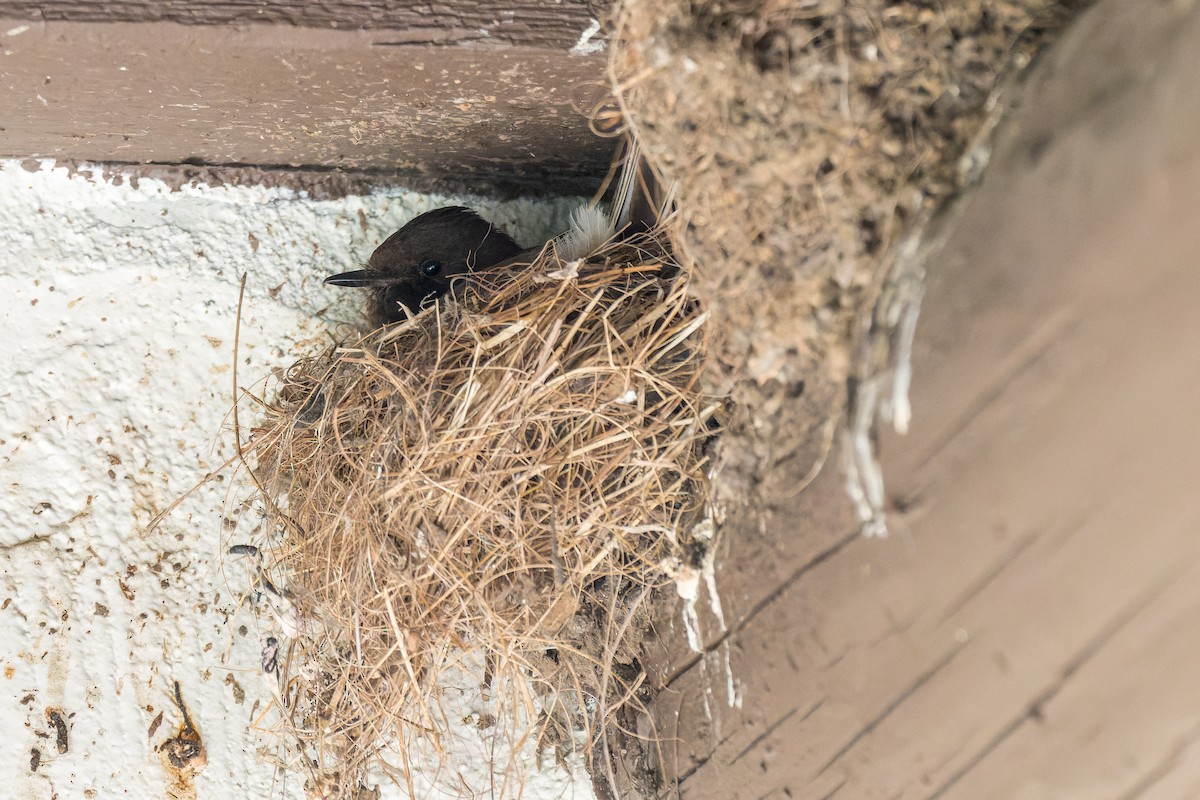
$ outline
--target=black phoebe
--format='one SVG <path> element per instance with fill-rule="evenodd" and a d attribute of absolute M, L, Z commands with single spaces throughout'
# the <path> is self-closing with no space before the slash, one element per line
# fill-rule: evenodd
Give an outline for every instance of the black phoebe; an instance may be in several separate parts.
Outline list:
<path fill-rule="evenodd" d="M 444 207 L 419 215 L 386 239 L 370 256 L 366 269 L 338 274 L 325 279 L 325 284 L 370 288 L 372 299 L 372 322 L 377 325 L 400 321 L 407 317 L 402 305 L 415 314 L 426 300 L 438 298 L 449 290 L 452 278 L 494 266 L 523 252 L 522 248 L 508 235 L 466 207 Z"/>
<path fill-rule="evenodd" d="M 466 207 L 445 207 L 421 214 L 386 239 L 370 256 L 366 269 L 326 277 L 325 284 L 368 288 L 371 292 L 371 321 L 376 326 L 404 320 L 409 312 L 416 314 L 424 304 L 449 292 L 453 278 L 513 262 L 513 266 L 530 263 L 541 247 L 523 250 L 511 237 Z M 554 239 L 557 254 L 564 262 L 584 257 L 620 232 L 623 237 L 650 228 L 670 199 L 652 205 L 647 180 L 643 174 L 639 147 L 630 145 L 610 210 L 606 211 L 588 205 L 573 212 L 570 229 Z"/>

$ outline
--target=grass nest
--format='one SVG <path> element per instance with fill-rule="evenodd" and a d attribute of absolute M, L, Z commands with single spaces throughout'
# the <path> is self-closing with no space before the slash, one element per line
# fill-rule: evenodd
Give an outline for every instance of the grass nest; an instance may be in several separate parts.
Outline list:
<path fill-rule="evenodd" d="M 706 446 L 719 407 L 699 390 L 705 315 L 660 236 L 653 234 L 609 245 L 587 259 L 563 264 L 549 244 L 527 270 L 473 277 L 462 291 L 411 319 L 361 335 L 293 366 L 283 379 L 246 448 L 275 539 L 267 552 L 292 639 L 290 656 L 279 655 L 284 725 L 299 747 L 314 795 L 351 795 L 369 769 L 382 768 L 412 791 L 420 780 L 407 769 L 405 750 L 422 743 L 439 751 L 456 713 L 441 703 L 445 684 L 472 680 L 491 704 L 473 722 L 505 733 L 511 752 L 537 741 L 538 762 L 550 747 L 558 758 L 576 748 L 595 761 L 611 725 L 625 725 L 645 695 L 634 646 L 648 596 L 695 566 L 705 545 L 694 532 L 707 511 Z M 498 793 L 518 796 L 521 777 L 509 775 Z"/>

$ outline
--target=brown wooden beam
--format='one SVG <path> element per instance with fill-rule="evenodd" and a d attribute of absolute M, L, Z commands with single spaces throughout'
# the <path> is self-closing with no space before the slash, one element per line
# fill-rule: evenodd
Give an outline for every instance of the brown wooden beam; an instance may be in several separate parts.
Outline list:
<path fill-rule="evenodd" d="M 325 30 L 268 25 L 185 25 L 173 22 L 44 22 L 0 19 L 0 47 L 4 68 L 0 83 L 0 157 L 38 157 L 138 164 L 246 165 L 386 173 L 475 187 L 554 192 L 588 190 L 605 169 L 611 146 L 589 133 L 587 114 L 603 96 L 605 55 L 574 55 L 564 47 L 440 47 L 403 44 L 404 32 L 373 30 Z M 574 12 L 558 20 L 559 39 L 579 38 Z"/>
<path fill-rule="evenodd" d="M 115 3 L 92 0 L 57 0 L 29 2 L 25 0 L 0 1 L 0 16 L 49 22 L 172 22 L 187 25 L 219 25 L 249 23 L 344 30 L 363 30 L 387 31 L 383 39 L 391 43 L 434 44 L 472 43 L 522 46 L 565 51 L 573 45 L 605 4 L 580 0 L 507 0 L 502 4 L 481 0 L 441 0 L 437 2 L 365 2 L 361 0 L 324 0 L 320 2 L 268 0 L 203 0 L 124 0 Z"/>

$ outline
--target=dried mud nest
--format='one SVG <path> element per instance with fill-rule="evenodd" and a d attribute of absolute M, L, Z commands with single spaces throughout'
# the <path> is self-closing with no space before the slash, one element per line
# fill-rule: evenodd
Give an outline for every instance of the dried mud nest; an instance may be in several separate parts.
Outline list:
<path fill-rule="evenodd" d="M 988 158 L 988 137 L 1005 106 L 1007 86 L 1088 0 L 964 0 L 945 4 L 920 0 L 621 0 L 614 13 L 610 81 L 645 153 L 679 189 L 671 238 L 677 257 L 695 273 L 695 290 L 712 312 L 708 381 L 738 401 L 723 435 L 718 499 L 767 509 L 829 451 L 833 424 L 854 413 L 854 390 L 897 368 L 920 295 L 910 246 L 963 187 L 978 179 Z"/>
<path fill-rule="evenodd" d="M 272 572 L 287 582 L 277 604 L 296 644 L 290 657 L 279 656 L 286 732 L 298 742 L 315 793 L 344 794 L 359 782 L 383 742 L 436 742 L 447 729 L 438 686 L 468 675 L 493 702 L 494 714 L 479 714 L 478 726 L 499 726 L 513 750 L 532 737 L 541 751 L 597 753 L 609 725 L 623 725 L 645 695 L 632 641 L 643 631 L 642 606 L 654 590 L 691 569 L 705 545 L 692 533 L 706 510 L 705 448 L 719 407 L 699 390 L 704 314 L 659 237 L 647 235 L 603 249 L 588 259 L 562 264 L 551 245 L 525 271 L 473 277 L 463 293 L 402 322 L 351 339 L 290 369 L 246 448 L 276 540 L 268 552 Z M 391 760 L 397 782 L 411 785 L 413 777 Z"/>

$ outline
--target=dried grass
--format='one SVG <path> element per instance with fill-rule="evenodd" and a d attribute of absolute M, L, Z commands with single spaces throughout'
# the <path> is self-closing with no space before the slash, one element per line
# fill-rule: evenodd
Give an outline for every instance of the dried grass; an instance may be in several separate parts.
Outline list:
<path fill-rule="evenodd" d="M 505 719 L 478 719 L 479 726 L 495 725 L 513 751 L 531 737 L 560 756 L 577 743 L 590 758 L 623 707 L 640 702 L 640 674 L 616 666 L 638 628 L 638 606 L 696 553 L 689 531 L 705 510 L 704 445 L 716 407 L 703 400 L 698 386 L 705 317 L 658 237 L 611 245 L 585 262 L 562 264 L 548 246 L 527 271 L 474 277 L 466 291 L 408 321 L 367 333 L 291 368 L 246 449 L 278 540 L 267 553 L 271 569 L 288 586 L 281 616 L 296 635 L 291 658 L 280 656 L 286 733 L 310 756 L 310 790 L 349 795 L 386 742 L 437 744 L 448 727 L 438 686 L 471 673 Z M 413 776 L 392 758 L 393 780 L 412 786 Z M 512 776 L 499 795 L 519 796 L 520 776 Z"/>

